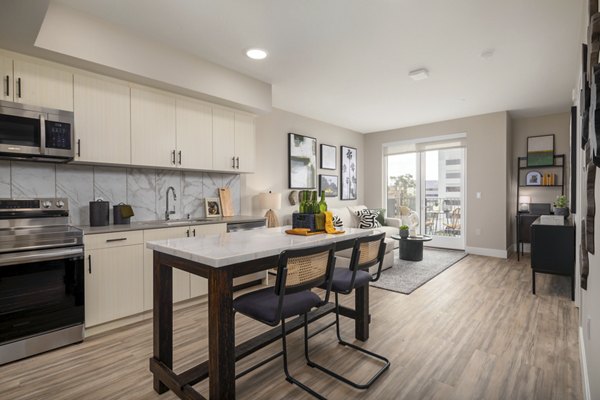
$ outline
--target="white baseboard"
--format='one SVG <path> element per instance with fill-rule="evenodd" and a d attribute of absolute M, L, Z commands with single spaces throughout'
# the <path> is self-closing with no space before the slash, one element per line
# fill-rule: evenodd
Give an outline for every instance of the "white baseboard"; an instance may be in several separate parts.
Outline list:
<path fill-rule="evenodd" d="M 580 359 L 582 380 L 584 400 L 592 400 L 590 390 L 586 356 L 584 338 L 583 327 L 579 326 L 579 341 Z"/>
<path fill-rule="evenodd" d="M 500 258 L 505 258 L 505 260 L 508 256 L 508 251 L 506 250 L 491 249 L 487 248 L 473 247 L 467 246 L 465 249 L 466 252 L 470 254 L 486 256 Z"/>

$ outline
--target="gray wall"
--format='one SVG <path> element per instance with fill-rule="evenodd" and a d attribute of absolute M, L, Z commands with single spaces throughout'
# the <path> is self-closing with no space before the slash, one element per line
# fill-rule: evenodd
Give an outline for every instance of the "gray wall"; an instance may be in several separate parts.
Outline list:
<path fill-rule="evenodd" d="M 34 163 L 10 161 L 0 161 L 0 198 L 68 197 L 71 223 L 75 225 L 89 225 L 89 202 L 101 198 L 110 202 L 111 206 L 121 202 L 131 204 L 135 213 L 134 221 L 164 219 L 166 188 L 173 186 L 178 197 L 175 205 L 177 213 L 171 218 L 184 218 L 188 213 L 193 217 L 204 217 L 204 197 L 218 197 L 218 187 L 229 187 L 232 192 L 233 203 L 236 214 L 240 214 L 240 175 L 189 171 L 89 166 L 83 165 Z"/>
<path fill-rule="evenodd" d="M 360 133 L 288 112 L 274 108 L 271 113 L 257 118 L 255 122 L 257 142 L 255 174 L 246 175 L 242 176 L 243 186 L 242 210 L 243 214 L 264 215 L 266 210 L 262 210 L 257 206 L 256 196 L 262 192 L 272 191 L 282 193 L 282 209 L 277 212 L 281 223 L 291 223 L 291 213 L 297 209 L 298 205 L 294 206 L 290 205 L 287 198 L 291 190 L 288 184 L 288 132 L 296 133 L 317 138 L 317 148 L 318 152 L 317 163 L 320 163 L 320 143 L 337 146 L 337 167 L 335 171 L 318 169 L 316 174 L 340 175 L 340 146 L 344 145 L 357 148 L 358 172 L 358 195 L 356 201 L 343 201 L 338 198 L 327 198 L 328 204 L 331 208 L 351 205 L 364 204 L 366 177 L 364 173 L 365 166 L 369 160 L 365 157 L 364 146 L 364 135 Z"/>
<path fill-rule="evenodd" d="M 365 200 L 370 207 L 384 206 L 383 167 L 383 144 L 397 141 L 459 133 L 467 133 L 466 163 L 466 235 L 466 244 L 468 251 L 505 256 L 507 251 L 507 186 L 506 182 L 509 176 L 507 162 L 508 158 L 508 120 L 506 111 L 488 114 L 369 134 L 365 136 L 365 157 L 368 161 L 365 170 L 366 179 Z M 481 199 L 476 198 L 477 191 L 482 193 Z M 478 236 L 475 232 L 477 228 L 481 229 Z"/>

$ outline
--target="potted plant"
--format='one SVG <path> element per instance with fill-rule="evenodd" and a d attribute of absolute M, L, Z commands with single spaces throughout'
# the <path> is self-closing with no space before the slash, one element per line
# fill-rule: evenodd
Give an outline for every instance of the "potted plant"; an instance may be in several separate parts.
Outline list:
<path fill-rule="evenodd" d="M 554 203 L 554 214 L 557 215 L 565 216 L 565 217 L 569 215 L 569 211 L 568 204 L 566 196 L 562 195 L 556 197 L 556 199 Z"/>
<path fill-rule="evenodd" d="M 409 228 L 407 225 L 403 225 L 399 227 L 399 233 L 401 238 L 407 238 L 409 235 Z"/>

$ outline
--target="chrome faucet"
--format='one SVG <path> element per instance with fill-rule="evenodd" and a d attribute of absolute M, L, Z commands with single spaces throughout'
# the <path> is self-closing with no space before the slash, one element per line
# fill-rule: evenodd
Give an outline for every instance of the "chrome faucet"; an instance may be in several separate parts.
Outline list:
<path fill-rule="evenodd" d="M 169 208 L 169 192 L 172 191 L 173 195 L 173 201 L 176 201 L 176 196 L 175 189 L 171 186 L 167 188 L 166 195 L 166 203 L 165 220 L 169 221 L 171 215 L 175 214 L 175 205 L 171 211 Z"/>

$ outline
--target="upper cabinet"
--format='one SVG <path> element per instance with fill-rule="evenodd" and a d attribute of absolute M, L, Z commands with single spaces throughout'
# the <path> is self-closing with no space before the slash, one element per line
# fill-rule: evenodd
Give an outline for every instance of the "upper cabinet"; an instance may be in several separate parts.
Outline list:
<path fill-rule="evenodd" d="M 69 111 L 73 111 L 73 74 L 66 71 L 42 65 L 20 60 L 14 60 L 14 72 L 13 76 L 14 84 L 14 94 L 13 101 L 20 103 Z"/>
<path fill-rule="evenodd" d="M 136 88 L 131 88 L 131 161 L 133 165 L 160 167 L 177 167 L 176 134 L 176 113 L 175 98 L 158 92 Z"/>
<path fill-rule="evenodd" d="M 209 105 L 191 100 L 177 99 L 176 104 L 176 123 L 177 165 L 183 168 L 194 169 L 207 169 L 209 170 L 213 168 L 213 122 L 212 109 Z"/>
<path fill-rule="evenodd" d="M 255 135 L 254 120 L 253 116 L 239 113 L 235 113 L 235 143 L 236 169 L 240 172 L 253 172 L 255 167 Z"/>
<path fill-rule="evenodd" d="M 240 172 L 253 172 L 255 165 L 255 133 L 253 117 L 249 115 L 215 107 L 213 107 L 213 168 L 217 170 Z"/>
<path fill-rule="evenodd" d="M 119 164 L 131 164 L 130 128 L 131 121 L 130 108 L 130 90 L 128 86 L 110 81 L 88 76 L 74 75 L 74 104 L 76 151 L 76 161 Z"/>
<path fill-rule="evenodd" d="M 14 88 L 13 83 L 13 60 L 4 56 L 0 56 L 0 76 L 2 81 L 1 86 L 1 90 L 0 99 L 2 100 L 13 101 Z"/>

